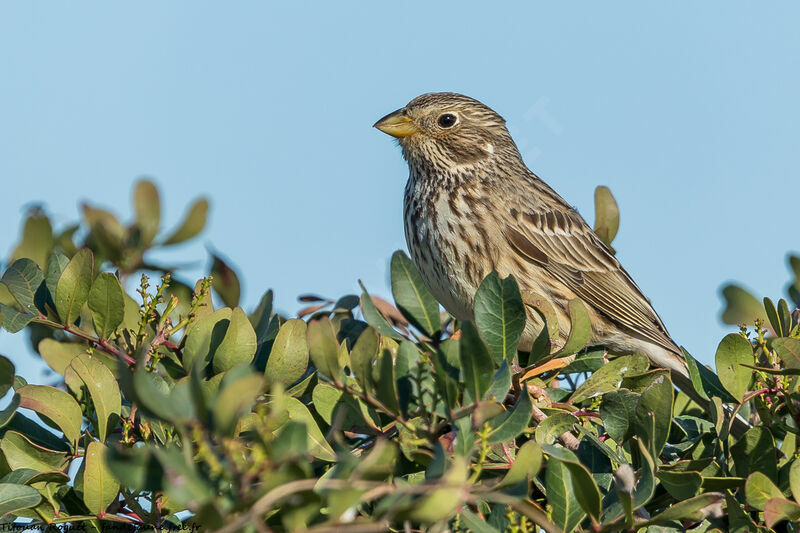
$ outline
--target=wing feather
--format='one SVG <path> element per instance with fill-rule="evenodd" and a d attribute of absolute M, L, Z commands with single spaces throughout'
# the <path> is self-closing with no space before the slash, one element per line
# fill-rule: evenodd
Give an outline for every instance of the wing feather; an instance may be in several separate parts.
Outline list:
<path fill-rule="evenodd" d="M 606 246 L 575 211 L 565 212 L 555 207 L 548 210 L 526 213 L 516 217 L 517 223 L 505 229 L 505 235 L 517 254 L 526 260 L 538 265 L 566 286 L 586 303 L 620 326 L 671 351 L 677 350 L 664 325 L 642 292 Z"/>

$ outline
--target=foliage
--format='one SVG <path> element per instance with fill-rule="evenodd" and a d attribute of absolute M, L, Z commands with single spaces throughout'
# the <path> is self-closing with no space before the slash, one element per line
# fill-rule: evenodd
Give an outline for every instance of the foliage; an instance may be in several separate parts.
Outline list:
<path fill-rule="evenodd" d="M 293 319 L 274 313 L 271 290 L 248 315 L 240 306 L 237 274 L 218 257 L 212 257 L 212 275 L 192 285 L 179 281 L 170 269 L 146 262 L 150 250 L 195 238 L 205 224 L 207 201 L 194 202 L 180 228 L 160 237 L 160 201 L 154 185 L 142 180 L 134 193 L 136 219 L 127 227 L 108 211 L 84 206 L 82 222 L 54 233 L 50 219 L 38 209 L 30 214 L 0 285 L 2 324 L 10 333 L 28 330 L 33 347 L 60 379 L 54 385 L 26 384 L 9 359 L 0 356 L 0 396 L 9 401 L 0 413 L 0 515 L 4 521 L 29 519 L 42 524 L 80 523 L 93 532 L 110 523 L 163 527 L 194 524 L 217 531 L 403 531 L 570 531 L 795 530 L 800 513 L 800 461 L 796 450 L 800 423 L 800 325 L 786 302 L 738 298 L 742 305 L 725 313 L 747 324 L 723 339 L 716 354 L 717 373 L 694 366 L 699 393 L 710 397 L 710 416 L 673 387 L 668 371 L 652 367 L 644 355 L 615 355 L 589 346 L 589 317 L 580 301 L 570 302 L 570 338 L 560 350 L 550 344 L 559 327 L 548 301 L 531 302 L 548 322 L 530 354 L 516 354 L 525 308 L 514 278 L 486 277 L 476 296 L 476 323 L 458 323 L 439 309 L 408 257 L 397 251 L 390 262 L 394 305 L 364 292 L 331 300 L 307 294 L 300 299 L 310 305 Z M 605 188 L 597 193 L 598 229 L 610 247 L 620 218 L 612 196 Z M 754 426 L 738 440 L 731 433 L 731 410 L 749 419 Z M 788 294 L 799 305 L 800 258 L 791 258 L 795 277 Z"/>

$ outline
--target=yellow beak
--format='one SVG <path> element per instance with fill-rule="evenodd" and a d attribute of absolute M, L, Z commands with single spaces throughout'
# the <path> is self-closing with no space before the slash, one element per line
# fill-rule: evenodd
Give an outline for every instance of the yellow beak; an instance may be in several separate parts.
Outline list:
<path fill-rule="evenodd" d="M 374 127 L 389 135 L 398 138 L 410 136 L 420 131 L 417 125 L 406 114 L 404 109 L 400 109 L 385 116 L 375 123 Z"/>

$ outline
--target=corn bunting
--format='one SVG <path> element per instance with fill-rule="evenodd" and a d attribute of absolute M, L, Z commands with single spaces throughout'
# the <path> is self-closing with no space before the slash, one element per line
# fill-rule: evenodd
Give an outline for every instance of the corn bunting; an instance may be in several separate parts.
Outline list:
<path fill-rule="evenodd" d="M 494 270 L 502 277 L 514 274 L 524 297 L 538 294 L 551 301 L 558 315 L 561 335 L 570 329 L 566 310 L 568 301 L 577 297 L 586 304 L 592 323 L 591 342 L 618 354 L 643 353 L 657 366 L 670 369 L 675 384 L 703 404 L 691 384 L 687 367 L 680 350 L 646 297 L 612 253 L 575 210 L 549 186 L 526 167 L 502 117 L 477 100 L 456 93 L 434 93 L 418 96 L 404 107 L 380 119 L 374 127 L 398 139 L 410 171 L 404 197 L 404 222 L 406 239 L 411 256 L 428 288 L 452 315 L 461 320 L 473 320 L 473 297 L 483 278 Z M 544 324 L 539 314 L 529 305 L 526 324 L 519 349 L 528 351 Z"/>

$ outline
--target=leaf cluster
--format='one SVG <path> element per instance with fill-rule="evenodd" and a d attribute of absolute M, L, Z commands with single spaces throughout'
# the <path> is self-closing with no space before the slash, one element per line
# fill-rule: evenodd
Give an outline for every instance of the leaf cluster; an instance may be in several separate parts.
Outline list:
<path fill-rule="evenodd" d="M 148 264 L 148 251 L 195 237 L 204 226 L 207 202 L 197 201 L 179 228 L 160 238 L 160 201 L 154 185 L 143 180 L 134 191 L 135 221 L 125 227 L 109 212 L 84 206 L 82 222 L 56 233 L 42 211 L 31 212 L 1 284 L 2 326 L 10 332 L 28 331 L 34 348 L 59 379 L 51 385 L 25 383 L 10 360 L 0 355 L 0 396 L 11 399 L 0 412 L 0 518 L 49 525 L 73 523 L 98 532 L 106 525 L 164 528 L 195 525 L 215 531 L 514 531 L 793 531 L 800 516 L 800 465 L 796 438 L 800 430 L 800 327 L 786 300 L 757 302 L 735 311 L 745 324 L 719 342 L 715 373 L 686 354 L 697 394 L 709 400 L 701 407 L 673 388 L 670 374 L 639 354 L 615 354 L 589 346 L 590 316 L 580 299 L 568 303 L 569 331 L 562 332 L 553 304 L 535 295 L 522 295 L 514 278 L 489 274 L 475 294 L 475 322 L 458 322 L 441 310 L 409 258 L 399 250 L 391 258 L 392 303 L 363 291 L 333 300 L 309 294 L 299 299 L 309 305 L 292 318 L 275 312 L 270 290 L 250 313 L 239 307 L 239 276 L 219 258 L 213 257 L 209 276 L 192 285 L 179 281 L 175 269 Z M 609 247 L 618 228 L 619 212 L 608 189 L 596 194 L 599 233 Z M 529 307 L 541 316 L 544 326 L 530 353 L 517 352 Z M 732 436 L 731 425 L 738 414 L 753 425 L 740 439 Z M 158 280 L 143 273 L 161 272 Z"/>

